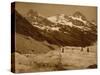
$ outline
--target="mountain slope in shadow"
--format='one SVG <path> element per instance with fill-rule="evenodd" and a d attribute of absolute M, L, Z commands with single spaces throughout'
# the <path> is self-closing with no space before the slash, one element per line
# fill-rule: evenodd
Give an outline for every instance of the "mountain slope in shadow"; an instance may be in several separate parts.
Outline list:
<path fill-rule="evenodd" d="M 23 41 L 22 46 L 25 42 L 24 41 L 26 40 L 30 40 L 31 37 L 32 40 L 30 42 L 33 40 L 35 41 L 42 42 L 46 41 L 47 42 L 45 46 L 49 47 L 48 48 L 47 51 L 51 49 L 52 50 L 56 49 L 53 47 L 54 45 L 57 46 L 84 46 L 82 47 L 90 45 L 96 40 L 96 35 L 91 33 L 92 32 L 85 32 L 87 34 L 83 34 L 85 33 L 79 29 L 74 27 L 70 27 L 66 26 L 68 27 L 63 27 L 62 29 L 62 26 L 59 33 L 59 31 L 55 31 L 49 30 L 50 31 L 44 30 L 42 30 L 38 28 L 33 25 L 28 21 L 27 21 L 25 17 L 21 16 L 16 10 L 16 14 L 15 17 L 16 15 L 15 21 L 16 19 L 16 33 L 26 36 L 27 38 L 26 37 Z M 24 49 L 26 48 L 27 50 L 27 45 Z M 64 33 L 65 30 L 67 33 Z M 37 45 L 38 48 L 39 44 L 38 46 L 39 42 Z M 43 23 L 44 25 L 47 23 Z M 40 49 L 43 48 L 42 46 Z M 32 44 L 28 45 L 31 46 L 31 45 Z M 44 43 L 39 43 L 42 44 Z M 45 22 L 44 20 L 43 22 Z M 34 43 L 33 41 L 32 43 Z M 34 46 L 33 47 L 34 49 Z"/>

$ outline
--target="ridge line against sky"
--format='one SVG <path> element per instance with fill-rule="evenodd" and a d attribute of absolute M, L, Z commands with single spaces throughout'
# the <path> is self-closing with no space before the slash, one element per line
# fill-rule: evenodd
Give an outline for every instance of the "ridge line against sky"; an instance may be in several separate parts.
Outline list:
<path fill-rule="evenodd" d="M 55 16 L 57 14 L 64 14 L 70 16 L 68 15 L 72 15 L 77 11 L 81 12 L 87 19 L 91 21 L 92 20 L 98 21 L 97 20 L 97 7 L 93 6 L 82 6 L 70 5 L 66 5 L 58 4 L 60 5 L 56 4 L 52 4 L 38 3 L 28 3 L 24 2 L 26 3 L 22 2 L 17 2 L 16 5 L 16 10 L 23 16 L 25 16 L 27 12 L 31 9 L 35 10 L 36 11 L 44 16 L 47 16 L 45 17 L 50 16 Z"/>

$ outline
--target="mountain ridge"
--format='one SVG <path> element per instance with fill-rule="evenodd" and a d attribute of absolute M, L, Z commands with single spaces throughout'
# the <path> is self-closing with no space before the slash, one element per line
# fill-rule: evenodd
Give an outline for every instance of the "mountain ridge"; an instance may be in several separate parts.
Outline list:
<path fill-rule="evenodd" d="M 26 29 L 26 34 L 27 32 L 29 37 L 30 36 L 34 39 L 38 40 L 39 41 L 45 41 L 45 39 L 48 43 L 53 44 L 60 46 L 68 46 L 66 45 L 71 46 L 86 46 L 90 45 L 94 42 L 96 41 L 96 35 L 97 37 L 96 30 L 96 26 L 95 28 L 93 24 L 93 28 L 89 27 L 87 25 L 81 24 L 85 26 L 83 27 L 87 26 L 87 27 L 85 28 L 89 28 L 91 29 L 82 29 L 77 27 L 79 24 L 79 27 L 81 23 L 79 23 L 81 22 L 77 23 L 76 22 L 79 22 L 76 20 L 75 22 L 76 24 L 76 25 L 71 27 L 70 25 L 66 25 L 59 23 L 54 23 L 48 20 L 47 18 L 40 15 L 37 15 L 38 13 L 36 15 L 33 13 L 34 16 L 28 16 L 23 19 L 25 19 L 30 23 L 28 28 L 27 25 L 25 28 L 26 28 L 25 31 Z M 70 22 L 74 23 L 72 19 L 71 18 L 67 16 L 69 18 L 68 22 L 72 21 Z M 19 29 L 23 28 L 21 27 L 19 28 L 17 29 Z M 25 32 L 20 31 L 22 32 L 21 34 Z M 61 15 L 64 16 L 64 15 L 65 14 Z M 31 26 L 31 29 L 28 29 L 30 28 Z M 94 32 L 93 30 L 94 28 Z M 31 13 L 32 15 L 32 12 Z"/>

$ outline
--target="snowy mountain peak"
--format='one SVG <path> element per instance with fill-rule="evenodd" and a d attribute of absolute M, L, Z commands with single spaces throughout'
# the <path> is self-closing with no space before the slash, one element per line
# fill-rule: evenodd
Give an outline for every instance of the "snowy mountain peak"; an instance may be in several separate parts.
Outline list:
<path fill-rule="evenodd" d="M 81 12 L 77 11 L 73 14 L 73 16 L 78 18 L 83 17 L 85 17 Z"/>
<path fill-rule="evenodd" d="M 57 31 L 61 30 L 61 28 L 65 27 L 69 27 L 74 28 L 72 27 L 77 28 L 83 30 L 83 29 L 87 31 L 91 30 L 90 26 L 92 26 L 90 24 L 92 23 L 93 25 L 94 23 L 91 22 L 91 23 L 88 22 L 88 21 L 82 13 L 78 12 L 78 11 L 73 14 L 72 16 L 68 16 L 64 14 L 58 14 L 54 16 L 46 17 L 43 16 L 37 12 L 32 10 L 31 9 L 28 13 L 28 17 L 27 18 L 30 23 L 34 26 L 42 30 L 50 30 Z"/>
<path fill-rule="evenodd" d="M 65 25 L 68 20 L 65 14 L 58 14 L 55 16 L 47 17 L 48 20 L 54 23 L 57 23 Z"/>
<path fill-rule="evenodd" d="M 47 19 L 54 23 L 56 23 L 57 19 L 57 16 L 49 16 L 51 17 L 47 17 Z"/>
<path fill-rule="evenodd" d="M 81 12 L 77 11 L 72 15 L 77 18 L 81 18 L 83 20 L 88 20 L 86 18 Z"/>

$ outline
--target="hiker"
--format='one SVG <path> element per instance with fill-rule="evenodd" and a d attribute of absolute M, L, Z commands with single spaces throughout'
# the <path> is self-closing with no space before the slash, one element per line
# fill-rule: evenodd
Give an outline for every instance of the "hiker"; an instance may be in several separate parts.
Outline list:
<path fill-rule="evenodd" d="M 62 53 L 64 53 L 64 47 L 61 48 Z"/>
<path fill-rule="evenodd" d="M 87 52 L 89 52 L 89 48 L 87 48 Z"/>

